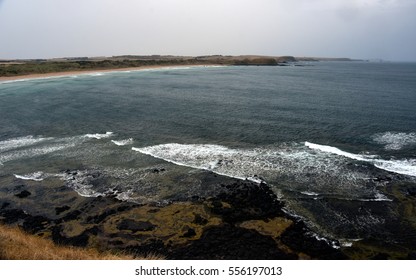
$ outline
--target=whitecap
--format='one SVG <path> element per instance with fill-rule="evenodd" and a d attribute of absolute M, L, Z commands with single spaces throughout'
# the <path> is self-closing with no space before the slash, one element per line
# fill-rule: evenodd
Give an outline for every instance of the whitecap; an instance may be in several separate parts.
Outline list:
<path fill-rule="evenodd" d="M 26 180 L 39 181 L 43 181 L 47 176 L 47 175 L 40 171 L 32 173 L 31 174 L 21 175 L 14 174 L 15 177 L 19 179 Z"/>
<path fill-rule="evenodd" d="M 318 196 L 319 194 L 315 192 L 307 191 L 302 191 L 301 193 L 308 196 Z"/>
<path fill-rule="evenodd" d="M 111 142 L 118 146 L 122 146 L 129 145 L 133 143 L 133 138 L 128 138 L 130 139 L 120 140 L 111 140 Z"/>
<path fill-rule="evenodd" d="M 0 155 L 0 166 L 7 162 L 17 160 L 35 157 L 52 153 L 73 147 L 85 141 L 85 136 L 79 136 L 60 138 L 48 137 L 48 138 L 28 136 L 17 138 L 7 140 L 0 142 L 1 146 Z"/>
<path fill-rule="evenodd" d="M 50 80 L 66 78 L 71 78 L 71 76 L 66 74 L 64 74 L 60 75 L 44 76 L 38 77 L 34 77 L 18 79 L 8 80 L 0 81 L 0 84 L 6 84 L 23 82 L 38 81 Z"/>
<path fill-rule="evenodd" d="M 105 75 L 105 73 L 101 72 L 92 72 L 94 73 L 83 74 L 86 75 L 96 77 Z"/>
<path fill-rule="evenodd" d="M 351 168 L 349 159 L 360 160 L 375 162 L 374 156 L 368 155 L 358 155 L 346 152 L 334 147 L 320 145 L 306 142 L 307 147 L 295 143 L 278 146 L 251 149 L 231 148 L 219 145 L 209 144 L 182 144 L 172 143 L 138 148 L 133 146 L 132 150 L 178 165 L 210 171 L 220 175 L 241 179 L 247 179 L 257 183 L 268 182 L 275 191 L 283 187 L 290 192 L 296 192 L 317 198 L 318 196 L 352 200 L 388 201 L 388 198 L 381 198 L 378 190 L 367 184 L 371 175 L 363 170 L 355 170 Z M 273 187 L 274 183 L 280 187 Z"/>
<path fill-rule="evenodd" d="M 250 158 L 256 157 L 256 151 L 247 151 L 236 149 L 230 149 L 224 146 L 209 144 L 192 144 L 188 145 L 184 144 L 171 143 L 141 148 L 137 148 L 133 147 L 132 150 L 136 151 L 179 165 L 199 169 L 208 170 L 218 174 L 240 179 L 247 179 L 256 182 L 260 182 L 260 180 L 251 172 L 256 165 L 261 165 L 265 162 L 250 162 Z M 254 168 L 257 170 L 262 170 L 258 168 Z"/>
<path fill-rule="evenodd" d="M 308 142 L 305 142 L 305 146 L 309 147 L 311 149 L 320 151 L 326 153 L 334 154 L 356 160 L 363 161 L 371 163 L 378 168 L 391 172 L 399 174 L 412 176 L 416 176 L 416 159 L 390 160 L 379 159 L 376 155 L 363 155 L 355 154 L 343 151 L 335 147 L 323 145 L 316 144 Z"/>
<path fill-rule="evenodd" d="M 56 145 L 52 145 L 38 148 L 29 148 L 22 150 L 13 151 L 9 151 L 0 154 L 0 163 L 3 164 L 10 161 L 22 159 L 27 158 L 31 158 L 37 156 L 44 155 L 65 149 L 69 147 L 74 146 L 73 144 L 60 144 Z"/>
<path fill-rule="evenodd" d="M 341 239 L 339 240 L 341 247 L 352 247 L 355 242 L 358 242 L 362 240 L 363 239 L 357 238 L 355 239 Z"/>
<path fill-rule="evenodd" d="M 35 137 L 31 135 L 27 136 L 25 136 L 16 138 L 8 139 L 9 140 L 0 141 L 0 152 L 2 152 L 11 150 L 22 147 L 33 145 L 41 142 L 50 140 L 55 139 L 51 137 L 47 138 L 39 137 Z"/>
<path fill-rule="evenodd" d="M 375 157 L 374 156 L 364 155 L 355 154 L 343 151 L 335 147 L 325 145 L 321 145 L 308 142 L 305 142 L 305 146 L 309 148 L 314 150 L 318 150 L 324 152 L 338 155 L 346 157 L 352 159 L 362 161 L 366 161 L 371 159 Z"/>
<path fill-rule="evenodd" d="M 406 175 L 412 176 L 416 176 L 416 159 L 393 160 L 384 160 L 378 159 L 380 160 L 374 160 L 373 162 L 376 167 L 390 172 Z"/>
<path fill-rule="evenodd" d="M 98 134 L 100 133 L 92 134 L 86 134 L 85 137 L 90 138 L 101 139 L 105 138 L 109 138 L 113 136 L 115 134 L 112 132 L 107 132 L 104 134 Z"/>
<path fill-rule="evenodd" d="M 400 150 L 406 146 L 412 145 L 416 145 L 416 133 L 408 133 L 398 132 L 400 133 L 392 132 L 387 132 L 383 133 L 380 133 L 373 135 L 373 139 L 376 143 L 384 145 L 385 150 Z"/>

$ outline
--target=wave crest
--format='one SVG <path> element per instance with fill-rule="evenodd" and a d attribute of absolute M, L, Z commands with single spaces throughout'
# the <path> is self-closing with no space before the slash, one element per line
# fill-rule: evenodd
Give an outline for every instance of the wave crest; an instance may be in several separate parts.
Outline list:
<path fill-rule="evenodd" d="M 48 175 L 40 171 L 29 174 L 21 175 L 14 174 L 14 176 L 18 179 L 26 180 L 39 181 L 43 181 L 46 177 L 47 179 Z"/>
<path fill-rule="evenodd" d="M 131 145 L 133 142 L 133 138 L 128 138 L 130 139 L 120 140 L 111 140 L 111 142 L 118 146 L 120 146 Z"/>
<path fill-rule="evenodd" d="M 141 153 L 179 165 L 211 171 L 221 175 L 258 182 L 267 181 L 271 186 L 275 184 L 291 192 L 304 193 L 306 185 L 309 193 L 318 194 L 326 197 L 339 198 L 345 198 L 354 200 L 367 199 L 376 199 L 380 193 L 372 187 L 365 187 L 370 176 L 362 171 L 350 169 L 348 158 L 343 159 L 328 153 L 317 153 L 298 144 L 293 144 L 267 148 L 245 149 L 234 149 L 219 145 L 197 144 L 181 144 L 171 143 L 167 144 L 132 149 Z M 336 153 L 345 154 L 340 149 L 334 149 Z M 349 156 L 354 154 L 345 153 Z M 311 143 L 311 148 L 315 145 Z"/>
<path fill-rule="evenodd" d="M 51 137 L 47 138 L 41 137 L 35 137 L 31 135 L 28 136 L 25 136 L 16 138 L 8 139 L 9 140 L 0 141 L 0 152 L 3 152 L 11 150 L 22 147 L 24 147 L 36 144 L 41 142 L 50 140 L 55 139 Z"/>
<path fill-rule="evenodd" d="M 106 132 L 105 134 L 101 134 L 97 133 L 93 134 L 86 134 L 85 137 L 90 138 L 101 139 L 105 138 L 109 138 L 113 136 L 115 134 L 112 132 Z"/>
<path fill-rule="evenodd" d="M 309 147 L 311 149 L 320 151 L 326 153 L 334 154 L 356 160 L 361 161 L 368 162 L 380 169 L 399 174 L 411 176 L 416 176 L 416 159 L 391 160 L 380 159 L 375 155 L 370 156 L 368 155 L 363 155 L 355 154 L 343 151 L 335 147 L 323 145 L 316 144 L 308 142 L 305 142 L 305 146 Z"/>

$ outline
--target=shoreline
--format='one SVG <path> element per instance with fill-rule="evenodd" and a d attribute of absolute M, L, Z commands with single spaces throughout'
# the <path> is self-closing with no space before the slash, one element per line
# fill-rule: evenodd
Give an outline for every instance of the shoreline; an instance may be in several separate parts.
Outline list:
<path fill-rule="evenodd" d="M 140 204 L 116 199 L 116 193 L 97 197 L 81 197 L 70 187 L 60 187 L 52 181 L 48 183 L 10 178 L 9 193 L 0 193 L 0 223 L 13 227 L 19 227 L 27 233 L 52 241 L 56 244 L 98 250 L 105 252 L 121 252 L 134 257 L 153 255 L 176 260 L 197 259 L 204 260 L 237 259 L 348 259 L 342 251 L 331 246 L 328 241 L 316 238 L 305 224 L 284 213 L 282 209 L 284 205 L 273 193 L 268 185 L 219 176 L 206 172 L 203 179 L 206 183 L 218 187 L 218 193 L 213 196 L 191 198 L 183 200 L 173 200 L 164 206 L 153 203 Z M 38 202 L 47 199 L 52 201 L 48 208 L 43 207 L 37 208 Z M 51 190 L 55 190 L 55 197 L 50 197 Z M 76 172 L 69 170 L 68 175 Z"/>
<path fill-rule="evenodd" d="M 164 68 L 168 69 L 174 67 L 185 67 L 183 68 L 192 67 L 207 67 L 224 66 L 217 64 L 200 64 L 196 65 L 190 64 L 191 65 L 183 64 L 179 64 L 175 65 L 164 65 L 142 66 L 138 67 L 116 68 L 101 69 L 91 70 L 67 71 L 36 74 L 32 74 L 13 76 L 0 76 L 0 83 L 4 82 L 21 81 L 38 79 L 55 78 L 61 78 L 79 75 L 85 75 L 103 73 L 125 72 L 134 71 L 138 71 L 154 69 L 164 69 Z"/>

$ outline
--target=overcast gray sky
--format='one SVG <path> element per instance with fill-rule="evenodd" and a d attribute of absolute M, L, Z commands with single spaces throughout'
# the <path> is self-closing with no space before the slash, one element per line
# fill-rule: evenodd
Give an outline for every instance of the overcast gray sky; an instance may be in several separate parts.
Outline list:
<path fill-rule="evenodd" d="M 45 58 L 75 56 L 106 56 L 126 54 L 146 54 L 198 55 L 213 54 L 233 55 L 246 54 L 310 56 L 363 58 L 367 59 L 380 58 L 390 60 L 407 60 L 416 61 L 416 0 L 0 0 L 0 58 Z"/>

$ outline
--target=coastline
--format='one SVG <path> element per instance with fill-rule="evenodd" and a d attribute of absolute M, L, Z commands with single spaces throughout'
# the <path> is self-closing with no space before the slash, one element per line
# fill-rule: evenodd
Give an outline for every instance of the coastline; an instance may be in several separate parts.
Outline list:
<path fill-rule="evenodd" d="M 20 81 L 37 79 L 56 78 L 61 78 L 80 75 L 86 75 L 102 73 L 126 72 L 133 71 L 138 71 L 154 69 L 168 69 L 174 67 L 208 67 L 223 66 L 225 65 L 205 64 L 188 65 L 186 64 L 175 64 L 171 65 L 153 65 L 136 67 L 118 68 L 113 68 L 90 70 L 69 71 L 55 72 L 46 73 L 38 74 L 34 74 L 11 76 L 0 76 L 0 83 L 5 82 Z"/>
<path fill-rule="evenodd" d="M 145 82 L 152 86 L 156 80 L 146 78 L 164 76 L 156 81 L 175 89 L 170 79 L 191 78 L 210 92 L 220 92 L 226 85 L 210 88 L 200 76 L 236 72 L 240 77 L 230 86 L 243 84 L 241 77 L 251 83 L 252 72 L 246 67 L 195 68 L 189 67 L 171 67 L 166 70 L 143 70 L 135 67 L 132 73 L 113 72 L 46 80 L 32 80 L 1 86 L 5 115 L 3 134 L 6 145 L 1 147 L 0 161 L 7 160 L 14 154 L 18 160 L 4 167 L 0 181 L 0 223 L 6 222 L 62 244 L 84 247 L 98 247 L 111 250 L 154 251 L 170 258 L 263 258 L 275 256 L 279 258 L 325 258 L 322 254 L 303 247 L 305 240 L 315 239 L 311 243 L 327 238 L 324 250 L 330 245 L 350 258 L 361 259 L 381 258 L 400 259 L 414 258 L 414 223 L 415 183 L 405 176 L 395 175 L 367 161 L 373 153 L 360 152 L 376 150 L 375 157 L 387 162 L 392 154 L 387 145 L 405 146 L 407 139 L 414 139 L 414 132 L 371 131 L 361 146 L 329 140 L 325 143 L 309 135 L 295 143 L 285 144 L 276 143 L 276 147 L 261 147 L 254 156 L 245 157 L 246 151 L 225 160 L 214 144 L 222 144 L 226 150 L 235 151 L 240 145 L 233 146 L 227 139 L 242 139 L 242 148 L 252 149 L 246 144 L 247 136 L 233 134 L 252 131 L 254 141 L 268 138 L 269 134 L 260 134 L 261 122 L 240 126 L 223 122 L 228 115 L 226 111 L 235 106 L 224 106 L 224 110 L 210 110 L 205 114 L 194 114 L 204 122 L 182 123 L 176 127 L 175 122 L 192 113 L 193 106 L 168 111 L 181 112 L 170 122 L 156 124 L 168 116 L 160 103 L 171 101 L 172 93 L 168 91 L 162 95 L 154 94 L 153 86 L 143 93 L 152 100 L 141 114 L 134 113 L 146 103 L 134 94 L 136 88 L 144 89 Z M 242 180 L 228 178 L 199 167 L 185 154 L 201 155 L 199 142 L 213 146 L 207 151 L 210 166 L 217 165 L 224 175 L 263 174 L 255 169 L 244 170 L 240 155 L 250 164 L 262 164 L 264 151 L 275 153 L 287 152 L 292 158 L 279 164 L 283 168 L 269 186 L 286 206 L 274 205 L 268 210 L 255 202 L 262 194 L 256 191 L 258 187 Z M 109 114 L 113 108 L 123 108 L 123 113 L 111 115 L 85 127 L 72 113 L 88 112 L 98 93 L 105 92 L 118 107 L 106 106 Z M 72 101 L 73 95 L 53 96 L 58 102 L 37 95 L 38 87 L 55 86 L 55 81 L 59 84 L 75 84 L 87 82 L 87 93 L 92 84 L 102 90 L 91 90 L 90 98 Z M 116 102 L 121 95 L 102 89 L 119 80 L 133 83 L 130 102 Z M 75 149 L 57 153 L 58 157 L 35 157 L 40 148 L 51 149 L 62 144 L 74 144 Z M 203 137 L 209 127 L 204 125 L 214 111 L 218 118 L 219 138 Z M 140 151 L 150 151 L 160 143 L 176 149 L 150 154 L 152 158 L 135 154 L 131 157 L 133 146 Z M 68 126 L 59 129 L 64 133 L 50 132 L 45 128 L 59 119 L 61 111 Z M 263 66 L 259 74 L 269 73 L 264 80 L 257 76 L 259 82 L 253 92 L 276 76 L 275 68 L 268 72 Z M 101 114 L 104 103 L 99 98 L 97 110 L 90 115 L 77 114 L 85 121 Z M 19 120 L 33 107 L 33 112 L 16 134 L 7 134 L 20 125 Z M 202 128 L 199 134 L 201 141 L 191 141 L 195 137 L 185 136 L 197 125 Z M 338 177 L 368 175 L 358 181 L 353 177 L 350 184 L 338 183 Z M 281 129 L 273 139 L 290 138 L 291 130 Z M 129 116 L 138 115 L 124 126 L 116 126 L 125 115 L 124 110 Z M 41 117 L 41 108 L 52 118 L 41 123 L 32 122 Z M 232 116 L 249 122 L 252 114 L 237 114 L 231 111 Z M 110 134 L 109 130 L 121 133 L 112 140 L 97 141 Z M 6 94 L 28 86 L 28 95 Z M 85 146 L 65 137 L 89 138 Z M 185 88 L 180 87 L 177 104 L 182 107 Z M 27 163 L 19 160 L 25 151 L 34 155 Z M 21 147 L 18 142 L 10 146 L 11 152 L 2 153 L 16 139 L 29 145 Z M 214 99 L 214 105 L 237 104 L 230 101 Z M 368 192 L 355 194 L 356 181 Z M 260 100 L 271 101 L 268 90 L 263 97 L 251 94 Z M 173 145 L 176 139 L 185 144 L 185 151 Z M 164 136 L 166 126 L 180 131 Z M 120 176 L 125 169 L 112 166 L 128 167 L 132 175 Z M 334 181 L 328 185 L 328 171 L 334 171 Z M 23 127 L 32 124 L 41 126 L 28 132 Z M 90 151 L 99 153 L 100 161 L 90 156 Z M 171 151 L 180 151 L 180 157 L 170 157 Z M 137 189 L 135 195 L 128 193 L 130 185 Z M 308 230 L 295 221 L 303 221 L 312 230 Z M 267 113 L 267 108 L 258 106 L 256 111 Z M 317 101 L 327 91 L 317 91 Z M 233 172 L 234 166 L 243 167 L 242 172 Z M 147 127 L 155 128 L 154 132 L 144 133 Z M 412 156 L 405 150 L 403 154 L 412 161 Z M 46 101 L 40 106 L 33 104 L 39 100 Z M 84 191 L 93 185 L 96 192 Z M 265 256 L 251 251 L 269 252 Z M 232 191 L 240 188 L 238 197 Z M 130 144 L 120 149 L 125 140 Z M 96 162 L 103 162 L 102 167 L 96 167 Z M 338 212 L 343 221 L 337 223 Z M 269 120 L 264 113 L 261 120 Z M 317 125 L 325 134 L 325 127 Z M 160 191 L 160 199 L 153 195 Z M 221 77 L 206 82 L 220 81 Z M 383 99 L 376 107 L 382 108 Z M 240 96 L 226 91 L 232 97 Z M 240 108 L 247 108 L 245 101 Z M 114 118 L 116 123 L 106 122 Z M 190 87 L 189 93 L 196 92 Z M 250 195 L 251 190 L 258 195 Z"/>
<path fill-rule="evenodd" d="M 219 191 L 217 195 L 205 197 L 195 197 L 185 200 L 175 200 L 163 205 L 150 203 L 140 204 L 117 199 L 115 193 L 96 197 L 82 197 L 69 187 L 56 188 L 56 182 L 24 180 L 11 177 L 7 188 L 10 192 L 0 194 L 0 224 L 18 227 L 30 234 L 50 240 L 59 245 L 79 247 L 107 252 L 119 252 L 136 257 L 159 256 L 163 258 L 180 260 L 189 259 L 211 260 L 229 259 L 348 259 L 340 250 L 335 248 L 326 240 L 316 238 L 304 223 L 288 215 L 282 210 L 283 204 L 266 184 L 224 177 L 205 171 L 203 180 L 207 184 L 217 187 Z M 50 204 L 48 208 L 43 207 L 36 209 L 39 202 L 49 199 Z M 54 197 L 50 198 L 51 190 L 55 191 Z M 68 170 L 68 175 L 76 172 Z"/>

